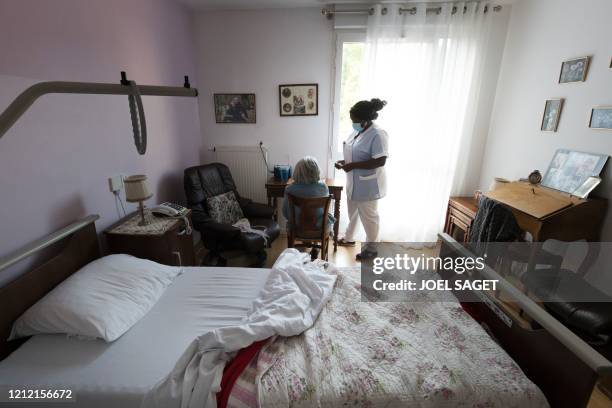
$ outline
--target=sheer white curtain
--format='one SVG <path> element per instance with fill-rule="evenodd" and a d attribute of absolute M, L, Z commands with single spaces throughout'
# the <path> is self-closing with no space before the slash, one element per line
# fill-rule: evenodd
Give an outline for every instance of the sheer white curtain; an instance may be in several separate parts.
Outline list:
<path fill-rule="evenodd" d="M 470 147 L 480 86 L 481 71 L 484 63 L 492 11 L 484 13 L 485 3 L 470 2 L 446 4 L 434 3 L 436 7 L 442 7 L 439 13 L 426 12 L 427 4 L 418 4 L 416 14 L 400 13 L 397 5 L 385 5 L 387 13 L 383 16 L 380 4 L 368 21 L 366 47 L 360 93 L 364 99 L 375 97 L 387 100 L 388 104 L 380 114 L 379 124 L 389 133 L 390 156 L 387 163 L 388 195 L 378 203 L 381 220 L 381 241 L 432 242 L 442 228 L 449 195 L 462 190 L 467 165 L 459 160 L 460 155 Z"/>

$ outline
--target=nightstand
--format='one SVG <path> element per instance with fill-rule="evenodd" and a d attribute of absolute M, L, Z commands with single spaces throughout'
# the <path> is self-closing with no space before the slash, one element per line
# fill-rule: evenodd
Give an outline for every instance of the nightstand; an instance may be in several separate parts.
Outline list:
<path fill-rule="evenodd" d="M 477 204 L 478 202 L 475 197 L 450 197 L 448 206 L 444 231 L 446 233 L 459 242 L 466 242 L 469 240 L 470 230 L 478 208 Z"/>
<path fill-rule="evenodd" d="M 145 210 L 145 217 L 149 224 L 144 226 L 139 226 L 140 217 L 139 213 L 133 213 L 122 219 L 104 232 L 110 253 L 116 254 L 120 253 L 129 254 L 137 257 L 151 260 L 162 264 L 180 266 L 195 266 L 194 244 L 192 234 L 188 234 L 184 220 L 180 218 L 159 217 L 152 214 L 149 210 Z M 191 226 L 191 209 L 186 216 Z"/>

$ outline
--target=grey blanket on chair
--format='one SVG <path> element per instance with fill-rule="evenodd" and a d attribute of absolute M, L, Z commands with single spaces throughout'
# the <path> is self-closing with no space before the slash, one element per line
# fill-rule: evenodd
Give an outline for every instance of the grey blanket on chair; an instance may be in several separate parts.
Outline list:
<path fill-rule="evenodd" d="M 472 225 L 469 238 L 470 246 L 475 250 L 477 254 L 483 254 L 487 252 L 488 246 L 487 244 L 493 242 L 512 242 L 517 240 L 522 237 L 522 232 L 511 210 L 506 206 L 481 194 L 478 201 L 478 210 Z"/>

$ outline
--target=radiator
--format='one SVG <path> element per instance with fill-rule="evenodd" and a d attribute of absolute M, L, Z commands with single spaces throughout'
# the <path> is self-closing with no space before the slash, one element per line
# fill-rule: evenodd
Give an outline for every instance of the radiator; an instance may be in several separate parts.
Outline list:
<path fill-rule="evenodd" d="M 265 184 L 268 179 L 268 172 L 264 158 L 265 154 L 267 160 L 267 150 L 263 148 L 264 155 L 259 146 L 217 146 L 214 148 L 215 160 L 228 166 L 231 172 L 238 191 L 242 197 L 249 198 L 257 202 L 266 203 L 267 199 Z"/>

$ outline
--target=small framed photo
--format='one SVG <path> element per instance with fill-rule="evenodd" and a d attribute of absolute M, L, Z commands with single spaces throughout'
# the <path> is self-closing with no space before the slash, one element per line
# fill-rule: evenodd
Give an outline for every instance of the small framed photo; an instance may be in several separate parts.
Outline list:
<path fill-rule="evenodd" d="M 563 105 L 564 99 L 560 98 L 556 99 L 552 99 L 546 100 L 545 105 L 541 126 L 542 131 L 552 132 L 556 132 L 557 130 L 560 116 Z"/>
<path fill-rule="evenodd" d="M 583 184 L 574 191 L 572 195 L 583 199 L 587 198 L 591 191 L 595 189 L 601 182 L 601 177 L 591 176 L 586 179 Z"/>
<path fill-rule="evenodd" d="M 243 93 L 239 94 L 235 93 L 214 93 L 214 106 L 216 123 L 247 123 L 251 124 L 256 123 L 256 103 L 255 94 L 251 93 Z"/>
<path fill-rule="evenodd" d="M 318 115 L 318 84 L 286 84 L 284 85 L 279 85 L 279 106 L 280 116 L 314 116 Z"/>
<path fill-rule="evenodd" d="M 592 108 L 589 123 L 589 127 L 593 129 L 597 129 L 612 130 L 612 106 L 600 106 Z"/>
<path fill-rule="evenodd" d="M 559 79 L 559 83 L 585 82 L 591 56 L 586 56 L 584 57 L 576 58 L 569 60 L 563 62 L 561 68 Z"/>

